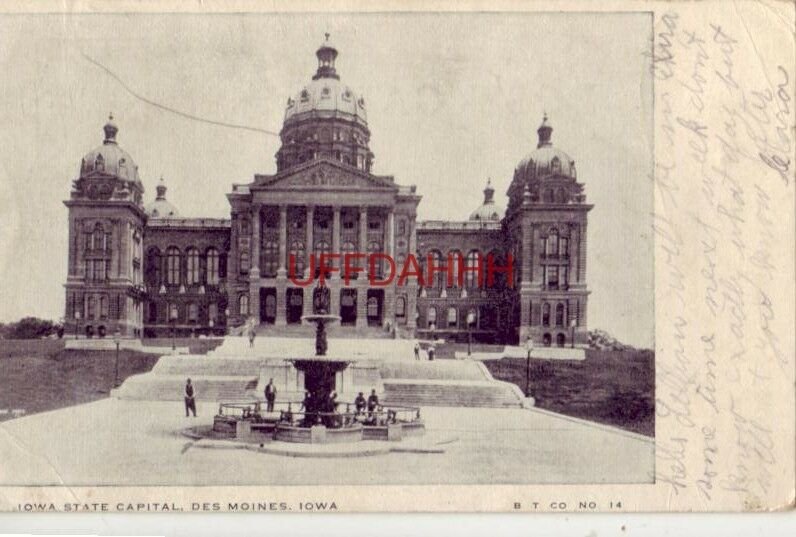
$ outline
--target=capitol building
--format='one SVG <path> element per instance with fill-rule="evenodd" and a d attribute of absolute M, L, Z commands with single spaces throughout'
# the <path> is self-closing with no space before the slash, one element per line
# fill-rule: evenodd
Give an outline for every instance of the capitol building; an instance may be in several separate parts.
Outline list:
<path fill-rule="evenodd" d="M 167 194 L 167 185 L 161 178 L 154 199 L 147 197 L 134 160 L 118 143 L 120 129 L 112 116 L 104 126 L 104 141 L 83 157 L 68 201 L 69 239 L 65 321 L 89 337 L 107 337 L 117 332 L 128 338 L 225 334 L 253 318 L 265 333 L 287 331 L 313 310 L 312 294 L 320 275 L 309 257 L 324 254 L 385 254 L 380 263 L 365 263 L 349 281 L 342 277 L 340 264 L 324 276 L 331 296 L 331 313 L 340 315 L 342 328 L 354 337 L 379 331 L 399 337 L 442 337 L 448 339 L 516 343 L 532 338 L 538 347 L 587 344 L 587 216 L 590 209 L 572 157 L 554 145 L 551 121 L 543 117 L 528 153 L 516 166 L 503 207 L 488 180 L 483 191 L 483 203 L 464 221 L 421 221 L 416 216 L 423 194 L 413 185 L 402 185 L 394 176 L 372 174 L 374 155 L 369 148 L 368 101 L 342 80 L 334 65 L 339 52 L 327 39 L 317 51 L 318 71 L 287 101 L 273 173 L 255 173 L 250 182 L 232 185 L 228 193 L 229 218 L 184 217 Z M 412 256 L 425 266 L 447 267 L 429 279 L 386 280 L 390 258 L 399 268 Z M 488 257 L 505 270 L 489 283 L 484 268 Z"/>

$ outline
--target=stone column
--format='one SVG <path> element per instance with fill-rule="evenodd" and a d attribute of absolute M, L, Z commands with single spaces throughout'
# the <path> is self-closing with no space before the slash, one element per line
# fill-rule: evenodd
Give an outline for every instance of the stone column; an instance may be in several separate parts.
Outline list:
<path fill-rule="evenodd" d="M 286 264 L 287 242 L 287 205 L 280 205 L 279 209 L 280 213 L 279 244 L 279 264 L 277 274 L 277 278 L 281 279 L 285 279 L 287 274 Z"/>
<path fill-rule="evenodd" d="M 418 290 L 417 280 L 411 278 L 410 283 L 407 283 L 407 302 L 406 304 L 407 328 L 414 329 L 417 323 L 416 315 L 417 309 L 417 288 Z M 408 255 L 417 256 L 416 233 L 416 224 L 414 218 L 408 221 L 409 241 L 409 250 Z M 397 267 L 397 271 L 401 271 L 401 267 Z"/>
<path fill-rule="evenodd" d="M 256 204 L 252 207 L 251 216 L 251 227 L 252 233 L 250 241 L 250 260 L 249 283 L 249 316 L 254 317 L 259 324 L 260 318 L 260 298 L 259 285 L 260 271 L 259 267 L 260 261 L 260 243 L 261 205 Z"/>
<path fill-rule="evenodd" d="M 252 232 L 250 244 L 250 280 L 255 280 L 260 278 L 260 247 L 261 239 L 260 235 L 261 215 L 261 205 L 255 204 L 252 209 L 251 214 L 252 224 L 251 228 Z"/>
<path fill-rule="evenodd" d="M 367 292 L 367 281 L 368 259 L 361 260 L 364 264 L 365 272 L 361 273 L 361 284 L 357 285 L 356 322 L 356 327 L 363 327 L 367 326 L 366 310 Z M 359 233 L 359 242 L 358 249 L 360 253 L 367 254 L 367 240 L 368 218 L 366 206 L 360 206 Z"/>
<path fill-rule="evenodd" d="M 386 252 L 393 260 L 395 256 L 395 251 L 394 244 L 395 240 L 394 219 L 394 212 L 392 208 L 389 209 L 387 221 L 386 250 Z"/>
<path fill-rule="evenodd" d="M 363 282 L 361 286 L 357 286 L 356 319 L 356 327 L 363 327 L 367 326 L 367 291 L 368 287 L 366 282 Z"/>
<path fill-rule="evenodd" d="M 286 325 L 286 317 L 287 301 L 286 292 L 287 290 L 286 279 L 283 278 L 277 281 L 276 290 L 276 312 L 275 325 L 280 326 Z"/>
<path fill-rule="evenodd" d="M 587 229 L 587 225 L 585 221 L 578 227 L 577 233 L 578 235 L 578 262 L 577 281 L 579 284 L 583 284 L 586 276 L 586 265 L 587 243 L 587 237 L 586 233 Z"/>
<path fill-rule="evenodd" d="M 306 206 L 306 238 L 305 253 L 307 257 L 305 260 L 305 277 L 310 277 L 310 258 L 314 253 L 313 239 L 314 217 L 314 206 Z M 306 311 L 306 306 L 307 298 L 305 295 L 305 313 Z M 310 287 L 306 288 L 310 290 Z"/>
<path fill-rule="evenodd" d="M 361 205 L 360 209 L 359 230 L 359 242 L 358 249 L 360 253 L 367 253 L 367 236 L 368 222 L 367 207 Z"/>
<path fill-rule="evenodd" d="M 341 206 L 333 206 L 332 240 L 332 253 L 340 255 L 341 229 Z M 330 265 L 342 268 L 342 263 L 337 261 L 331 261 Z M 339 275 L 335 278 L 340 279 Z"/>

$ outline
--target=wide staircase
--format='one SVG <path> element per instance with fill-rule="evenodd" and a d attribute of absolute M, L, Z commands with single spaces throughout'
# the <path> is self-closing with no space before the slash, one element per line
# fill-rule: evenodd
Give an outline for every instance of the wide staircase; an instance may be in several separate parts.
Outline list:
<path fill-rule="evenodd" d="M 512 389 L 512 385 L 501 386 L 506 383 L 496 381 L 423 381 L 404 379 L 394 379 L 390 381 L 384 381 L 384 403 L 389 405 L 406 406 L 487 407 L 494 407 L 517 408 L 522 406 L 522 398 Z"/>
<path fill-rule="evenodd" d="M 519 407 L 523 405 L 524 396 L 515 385 L 495 380 L 481 362 L 468 360 L 437 360 L 432 362 L 416 361 L 383 363 L 380 369 L 384 387 L 384 404 L 416 406 Z"/>
<path fill-rule="evenodd" d="M 369 380 L 370 385 L 384 387 L 379 397 L 384 404 L 400 406 L 507 407 L 520 407 L 528 403 L 516 385 L 495 380 L 481 361 L 473 360 L 414 360 L 413 345 L 411 340 L 342 339 L 330 339 L 330 346 L 343 356 L 356 362 L 358 368 L 373 369 L 374 378 Z M 295 339 L 283 337 L 259 338 L 252 349 L 245 337 L 227 337 L 222 345 L 205 355 L 164 355 L 149 373 L 131 376 L 111 394 L 121 399 L 178 401 L 183 399 L 186 379 L 191 378 L 199 401 L 232 401 L 260 399 L 262 388 L 258 383 L 270 359 L 282 363 L 282 359 L 304 352 L 312 352 L 312 340 L 297 345 Z M 268 371 L 267 376 L 280 376 Z"/>
<path fill-rule="evenodd" d="M 191 378 L 197 399 L 203 401 L 230 401 L 254 398 L 259 377 L 261 360 L 250 358 L 213 358 L 203 355 L 168 355 L 160 358 L 150 372 L 130 377 L 118 388 L 112 391 L 112 395 L 121 399 L 140 400 L 182 400 L 187 378 Z"/>
<path fill-rule="evenodd" d="M 366 326 L 360 327 L 356 326 L 342 325 L 336 323 L 327 326 L 326 330 L 328 338 L 351 339 L 392 339 L 392 334 L 381 327 L 373 326 Z M 313 325 L 301 324 L 290 324 L 278 326 L 271 324 L 260 324 L 255 327 L 256 336 L 270 337 L 315 339 L 315 328 Z"/>

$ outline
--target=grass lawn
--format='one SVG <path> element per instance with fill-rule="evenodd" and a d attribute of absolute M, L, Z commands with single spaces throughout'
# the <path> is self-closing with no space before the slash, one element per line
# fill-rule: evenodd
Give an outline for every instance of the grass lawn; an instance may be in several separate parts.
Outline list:
<path fill-rule="evenodd" d="M 65 350 L 63 340 L 0 340 L 0 422 L 17 416 L 12 412 L 18 410 L 30 414 L 88 402 L 107 397 L 114 383 L 115 365 L 115 351 Z M 159 355 L 122 350 L 119 353 L 119 377 L 120 381 L 131 375 L 149 371 L 155 364 Z"/>
<path fill-rule="evenodd" d="M 584 361 L 531 360 L 530 379 L 530 392 L 539 408 L 571 416 L 614 426 L 643 435 L 654 436 L 654 353 L 647 351 L 605 351 L 588 349 Z M 526 359 L 506 358 L 483 362 L 496 379 L 512 382 L 525 390 Z"/>

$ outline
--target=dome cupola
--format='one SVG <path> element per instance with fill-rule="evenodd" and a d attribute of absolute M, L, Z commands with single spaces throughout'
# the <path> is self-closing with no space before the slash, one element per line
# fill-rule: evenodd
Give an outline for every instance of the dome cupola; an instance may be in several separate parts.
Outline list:
<path fill-rule="evenodd" d="M 338 54 L 337 50 L 329 41 L 330 33 L 325 34 L 326 40 L 315 53 L 318 59 L 318 69 L 312 80 L 316 80 L 322 78 L 330 78 L 339 80 L 339 76 L 336 74 L 335 65 L 335 61 Z"/>
<path fill-rule="evenodd" d="M 147 205 L 144 210 L 150 218 L 176 218 L 180 216 L 176 207 L 166 200 L 166 194 L 167 188 L 162 175 L 156 189 L 157 194 L 155 200 Z"/>
<path fill-rule="evenodd" d="M 103 127 L 104 137 L 102 144 L 85 154 L 82 158 L 78 178 L 74 184 L 72 198 L 85 197 L 96 200 L 130 200 L 140 205 L 144 189 L 138 174 L 138 167 L 129 154 L 119 146 L 116 137 L 119 129 L 114 120 L 114 116 L 110 114 L 108 120 Z"/>
<path fill-rule="evenodd" d="M 536 148 L 524 157 L 515 168 L 514 176 L 508 193 L 510 210 L 522 204 L 526 189 L 530 195 L 530 200 L 525 203 L 551 203 L 562 204 L 585 201 L 582 184 L 578 183 L 575 162 L 567 153 L 554 145 L 552 139 L 553 129 L 545 112 L 541 125 L 537 129 L 538 140 Z"/>
<path fill-rule="evenodd" d="M 487 185 L 483 191 L 484 195 L 484 202 L 476 210 L 471 213 L 469 220 L 478 221 L 499 221 L 501 218 L 502 209 L 495 204 L 494 199 L 494 189 L 491 185 L 491 179 L 488 179 Z"/>

